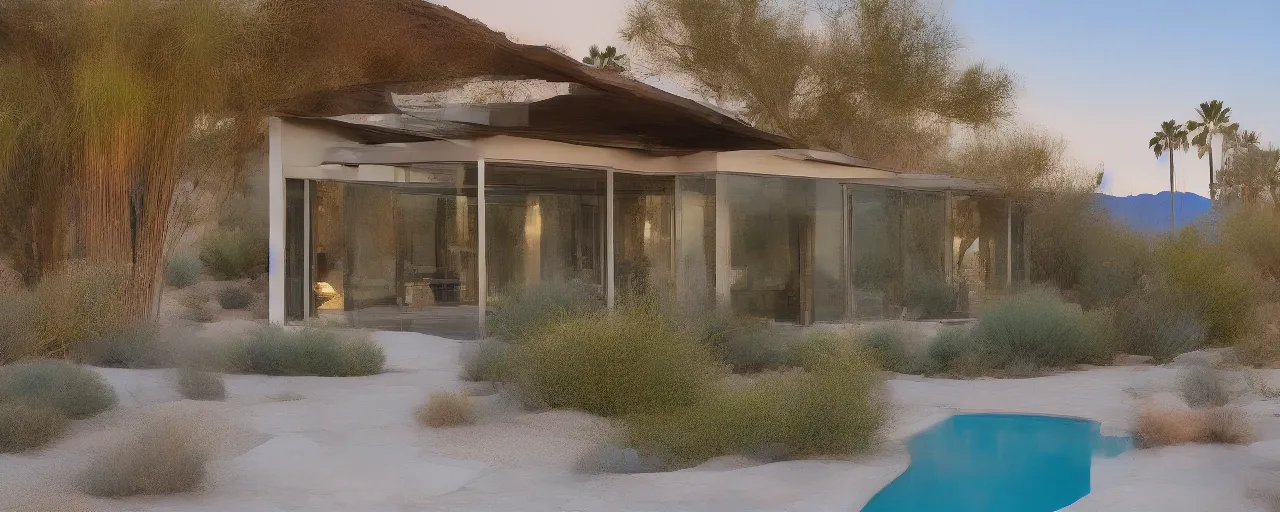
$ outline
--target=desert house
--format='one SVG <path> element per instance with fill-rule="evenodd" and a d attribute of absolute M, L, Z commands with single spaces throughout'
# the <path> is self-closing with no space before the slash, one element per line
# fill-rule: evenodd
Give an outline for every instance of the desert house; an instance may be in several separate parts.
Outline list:
<path fill-rule="evenodd" d="M 372 329 L 416 331 L 459 339 L 482 337 L 487 309 L 501 293 L 548 280 L 576 280 L 593 286 L 611 305 L 627 294 L 665 291 L 687 300 L 728 307 L 738 314 L 803 325 L 872 319 L 965 316 L 973 303 L 1027 277 L 1022 214 L 1017 204 L 989 185 L 955 177 L 881 170 L 858 158 L 809 148 L 759 129 L 721 109 L 657 89 L 611 70 L 592 68 L 547 47 L 522 45 L 440 6 L 416 0 L 389 0 L 387 4 L 415 17 L 439 55 L 453 55 L 438 34 L 468 41 L 456 78 L 424 81 L 407 73 L 404 81 L 339 90 L 307 99 L 271 119 L 269 139 L 270 239 L 270 320 L 277 324 L 319 318 Z"/>

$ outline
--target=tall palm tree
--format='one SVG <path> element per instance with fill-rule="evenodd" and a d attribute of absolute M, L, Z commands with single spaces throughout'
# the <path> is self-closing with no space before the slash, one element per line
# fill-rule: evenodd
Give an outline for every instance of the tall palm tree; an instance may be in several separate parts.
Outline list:
<path fill-rule="evenodd" d="M 1188 121 L 1186 125 L 1187 132 L 1198 132 L 1191 141 L 1191 144 L 1197 148 L 1197 157 L 1202 158 L 1207 154 L 1209 158 L 1209 171 L 1210 199 L 1213 200 L 1215 195 L 1214 190 L 1215 184 L 1214 175 L 1213 152 L 1212 146 L 1215 135 L 1221 134 L 1225 132 L 1234 132 L 1239 126 L 1230 122 L 1231 109 L 1225 106 L 1221 100 L 1213 100 L 1206 103 L 1202 103 L 1194 110 L 1200 119 Z"/>
<path fill-rule="evenodd" d="M 1169 153 L 1170 182 L 1170 209 L 1171 231 L 1176 231 L 1176 221 L 1174 207 L 1174 196 L 1175 192 L 1174 181 L 1174 163 L 1173 152 L 1178 151 L 1186 151 L 1189 147 L 1188 132 L 1183 126 L 1175 120 L 1162 122 L 1160 131 L 1156 132 L 1149 142 L 1149 146 L 1154 152 L 1157 158 L 1161 157 L 1165 152 Z"/>

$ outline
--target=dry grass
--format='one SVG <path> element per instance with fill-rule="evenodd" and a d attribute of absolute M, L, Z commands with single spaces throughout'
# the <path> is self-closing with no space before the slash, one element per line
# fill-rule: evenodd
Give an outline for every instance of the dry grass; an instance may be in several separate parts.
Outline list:
<path fill-rule="evenodd" d="M 38 407 L 49 407 L 72 419 L 88 418 L 112 407 L 117 403 L 116 393 L 109 383 L 93 370 L 61 361 L 48 360 L 27 362 L 0 367 L 0 402 L 19 400 Z"/>
<path fill-rule="evenodd" d="M 65 430 L 68 420 L 57 410 L 47 406 L 43 407 L 35 406 L 19 401 L 0 403 L 0 453 L 16 453 L 42 447 L 57 439 Z"/>
<path fill-rule="evenodd" d="M 448 392 L 438 392 L 431 395 L 426 404 L 418 408 L 416 412 L 417 419 L 420 425 L 431 428 L 445 428 L 471 424 L 475 422 L 476 414 L 475 409 L 468 397 L 460 393 Z"/>
<path fill-rule="evenodd" d="M 1252 314 L 1251 330 L 1235 345 L 1243 361 L 1253 366 L 1273 368 L 1280 366 L 1280 303 L 1266 303 L 1255 308 Z"/>
<path fill-rule="evenodd" d="M 190 491 L 198 486 L 204 478 L 209 454 L 198 438 L 190 424 L 173 418 L 157 418 L 144 425 L 137 433 L 109 451 L 97 457 L 80 476 L 80 489 L 87 494 L 99 497 L 117 497 L 168 494 Z"/>
<path fill-rule="evenodd" d="M 226 390 L 221 376 L 214 373 L 203 372 L 192 369 L 180 369 L 175 377 L 177 388 L 184 398 L 192 400 L 213 401 L 224 401 L 226 397 Z"/>
<path fill-rule="evenodd" d="M 1253 431 L 1244 412 L 1238 409 L 1225 407 L 1215 407 L 1200 409 L 1174 409 L 1153 404 L 1144 404 L 1140 407 L 1133 434 L 1138 447 L 1147 448 L 1195 443 L 1247 444 L 1253 441 Z"/>
<path fill-rule="evenodd" d="M 178 300 L 179 304 L 188 309 L 196 309 L 206 307 L 210 300 L 209 294 L 198 290 L 191 290 L 179 295 Z"/>

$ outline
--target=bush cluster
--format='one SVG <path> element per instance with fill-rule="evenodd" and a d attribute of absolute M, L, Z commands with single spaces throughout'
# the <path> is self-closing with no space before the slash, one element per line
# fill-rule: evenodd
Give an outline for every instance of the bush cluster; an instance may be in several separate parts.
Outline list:
<path fill-rule="evenodd" d="M 430 428 L 445 428 L 471 424 L 475 422 L 475 409 L 468 397 L 459 393 L 442 392 L 432 394 L 426 403 L 415 412 L 420 425 Z"/>
<path fill-rule="evenodd" d="M 269 326 L 251 332 L 247 339 L 229 345 L 225 361 L 227 371 L 268 375 L 302 375 L 332 377 L 347 377 L 372 375 L 382 372 L 385 361 L 385 352 L 367 333 L 344 333 L 332 329 L 310 326 L 297 330 L 287 330 L 277 326 Z"/>
<path fill-rule="evenodd" d="M 238 284 L 222 287 L 217 293 L 216 298 L 221 308 L 229 310 L 239 310 L 248 308 L 254 302 L 254 296 L 253 292 L 248 285 Z"/>
<path fill-rule="evenodd" d="M 267 239 L 261 234 L 249 229 L 233 227 L 222 227 L 211 232 L 202 239 L 199 254 L 199 259 L 208 274 L 218 280 L 230 280 L 256 277 L 266 271 L 268 254 Z"/>
<path fill-rule="evenodd" d="M 170 286 L 181 289 L 196 284 L 199 280 L 203 271 L 203 265 L 198 257 L 189 253 L 178 253 L 169 258 L 165 265 L 164 274 L 165 283 Z"/>
<path fill-rule="evenodd" d="M 70 357 L 86 343 L 112 337 L 129 328 L 132 320 L 126 313 L 121 297 L 124 292 L 128 273 L 123 267 L 92 265 L 80 262 L 69 262 L 64 268 L 46 275 L 32 291 L 20 290 L 0 301 L 0 363 L 29 359 Z"/>
<path fill-rule="evenodd" d="M 45 446 L 60 437 L 70 419 L 88 418 L 114 406 L 117 400 L 115 392 L 97 372 L 62 361 L 32 361 L 23 363 L 0 366 L 0 453 L 20 452 Z"/>
<path fill-rule="evenodd" d="M 530 338 L 557 318 L 563 316 L 575 316 L 602 310 L 605 305 L 594 286 L 579 281 L 547 280 L 537 284 L 511 290 L 501 296 L 497 302 L 494 314 L 486 320 L 486 330 L 489 335 L 511 343 L 521 343 Z"/>

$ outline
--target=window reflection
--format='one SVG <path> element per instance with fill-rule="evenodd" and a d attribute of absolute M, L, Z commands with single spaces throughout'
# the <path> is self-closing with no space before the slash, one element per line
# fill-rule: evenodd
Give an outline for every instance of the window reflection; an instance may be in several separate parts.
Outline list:
<path fill-rule="evenodd" d="M 709 308 L 715 305 L 716 203 L 715 176 L 681 176 L 676 178 L 677 214 L 677 293 L 680 301 L 690 307 Z"/>
<path fill-rule="evenodd" d="M 1006 289 L 1009 276 L 1009 241 L 1007 199 L 958 195 L 953 198 L 954 207 L 952 223 L 956 275 L 962 287 L 961 308 L 971 313 L 983 303 Z"/>
<path fill-rule="evenodd" d="M 648 176 L 615 172 L 614 185 L 615 209 L 615 281 L 618 294 L 622 296 L 670 292 L 673 286 L 674 254 L 673 240 L 675 215 L 674 202 L 675 178 L 670 176 Z"/>

